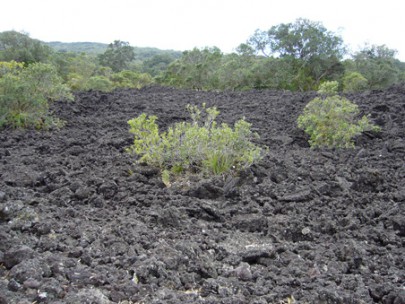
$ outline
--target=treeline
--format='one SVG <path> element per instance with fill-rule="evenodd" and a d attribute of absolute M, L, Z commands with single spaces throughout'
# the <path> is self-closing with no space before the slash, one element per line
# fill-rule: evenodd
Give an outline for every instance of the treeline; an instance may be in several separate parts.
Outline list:
<path fill-rule="evenodd" d="M 49 103 L 55 100 L 68 99 L 73 100 L 73 91 L 96 90 L 107 92 L 119 88 L 138 88 L 155 83 L 155 78 L 166 70 L 169 64 L 181 56 L 180 52 L 162 51 L 149 48 L 145 49 L 135 48 L 124 42 L 117 40 L 107 46 L 104 51 L 99 53 L 70 51 L 64 50 L 56 51 L 48 45 L 25 34 L 14 31 L 0 32 L 0 127 L 29 128 L 45 129 L 62 126 L 63 122 L 50 115 L 49 110 Z M 91 47 L 88 43 L 79 47 Z"/>
<path fill-rule="evenodd" d="M 382 89 L 405 80 L 405 63 L 395 58 L 396 52 L 384 45 L 367 45 L 361 50 L 353 54 L 349 54 L 341 37 L 329 31 L 320 23 L 298 18 L 294 23 L 279 24 L 267 30 L 257 30 L 246 42 L 239 45 L 233 54 L 225 54 L 217 47 L 189 50 L 182 53 L 174 51 L 163 51 L 152 48 L 136 48 L 123 41 L 117 40 L 108 45 L 85 43 L 71 45 L 59 43 L 46 44 L 23 33 L 9 31 L 0 33 L 0 126 L 29 127 L 45 128 L 62 123 L 51 119 L 48 114 L 49 101 L 65 98 L 73 99 L 72 91 L 96 90 L 108 92 L 118 88 L 139 88 L 156 83 L 161 85 L 202 90 L 228 90 L 269 89 L 299 91 L 317 90 L 323 83 L 333 81 L 337 83 L 340 91 L 351 92 L 372 89 Z M 60 48 L 56 50 L 49 45 Z"/>
<path fill-rule="evenodd" d="M 258 30 L 232 54 L 223 54 L 220 49 L 216 48 L 195 49 L 184 52 L 182 57 L 169 65 L 167 70 L 162 73 L 158 81 L 167 85 L 208 90 L 215 89 L 277 89 L 297 91 L 317 90 L 322 83 L 328 81 L 338 81 L 340 91 L 360 91 L 368 89 L 382 89 L 396 83 L 405 81 L 405 63 L 395 59 L 396 52 L 384 45 L 365 45 L 363 49 L 353 54 L 349 54 L 343 42 L 342 38 L 324 28 L 322 24 L 304 19 L 298 19 L 294 23 L 282 24 L 272 27 L 266 31 Z"/>
<path fill-rule="evenodd" d="M 12 31 L 0 33 L 0 61 L 11 61 L 22 62 L 26 66 L 33 63 L 44 63 L 53 65 L 64 83 L 73 91 L 90 90 L 110 91 L 120 87 L 137 88 L 154 83 L 176 87 L 207 90 L 275 89 L 297 91 L 317 90 L 322 83 L 328 81 L 338 81 L 340 91 L 360 91 L 368 89 L 381 89 L 396 83 L 405 81 L 405 63 L 395 58 L 397 52 L 384 45 L 366 45 L 360 50 L 352 54 L 348 52 L 341 37 L 326 29 L 321 23 L 298 18 L 295 22 L 276 25 L 267 30 L 257 30 L 246 42 L 239 45 L 233 54 L 225 54 L 217 47 L 188 50 L 182 53 L 174 51 L 164 51 L 153 48 L 136 48 L 125 42 L 117 40 L 108 45 L 97 43 L 77 43 L 69 44 L 57 42 L 47 43 L 32 39 L 28 35 Z"/>
<path fill-rule="evenodd" d="M 129 88 L 137 88 L 154 83 L 154 78 L 166 70 L 170 63 L 181 57 L 181 52 L 175 51 L 164 51 L 152 48 L 136 48 L 131 46 L 126 42 L 117 40 L 105 47 L 103 52 L 99 51 L 103 45 L 88 43 L 75 43 L 71 45 L 59 43 L 53 43 L 47 44 L 32 38 L 25 34 L 14 31 L 0 32 L 0 62 L 14 62 L 21 63 L 26 67 L 34 63 L 49 64 L 53 66 L 64 83 L 73 91 L 93 90 L 110 91 L 116 88 L 124 87 Z M 56 50 L 51 46 L 55 46 L 59 50 Z"/>

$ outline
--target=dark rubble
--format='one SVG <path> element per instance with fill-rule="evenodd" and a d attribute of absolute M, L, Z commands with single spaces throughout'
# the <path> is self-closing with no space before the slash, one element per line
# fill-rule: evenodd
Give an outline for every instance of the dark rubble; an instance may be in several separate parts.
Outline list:
<path fill-rule="evenodd" d="M 372 91 L 348 96 L 383 129 L 379 134 L 367 133 L 357 138 L 355 150 L 310 150 L 305 134 L 297 129 L 295 121 L 305 105 L 316 94 L 274 91 L 206 92 L 150 87 L 139 90 L 119 90 L 112 93 L 88 92 L 78 94 L 74 103 L 55 103 L 52 108 L 55 115 L 67 121 L 65 128 L 48 132 L 26 131 L 5 129 L 0 132 L 0 303 L 238 303 L 373 303 L 396 304 L 405 303 L 405 86 L 398 85 L 384 91 Z M 174 122 L 187 119 L 186 103 L 216 105 L 221 112 L 219 120 L 230 124 L 244 116 L 261 136 L 258 144 L 269 146 L 269 152 L 263 161 L 235 178 L 216 178 L 194 182 L 187 188 L 177 189 L 164 187 L 155 169 L 135 164 L 135 159 L 124 151 L 133 142 L 126 121 L 144 112 L 158 116 L 161 129 Z"/>

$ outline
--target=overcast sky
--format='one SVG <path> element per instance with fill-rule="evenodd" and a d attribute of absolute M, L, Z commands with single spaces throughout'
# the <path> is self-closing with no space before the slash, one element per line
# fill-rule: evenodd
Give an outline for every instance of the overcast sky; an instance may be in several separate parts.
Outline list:
<path fill-rule="evenodd" d="M 0 31 L 13 30 L 28 32 L 31 37 L 45 41 L 80 42 L 87 41 L 109 43 L 115 40 L 128 41 L 132 46 L 155 47 L 162 49 L 188 50 L 194 47 L 217 46 L 224 52 L 232 52 L 239 44 L 245 42 L 257 29 L 268 30 L 271 26 L 283 23 L 294 22 L 298 17 L 322 22 L 327 29 L 340 35 L 353 51 L 367 43 L 379 45 L 383 44 L 398 51 L 397 58 L 405 62 L 405 41 L 404 37 L 405 27 L 405 0 L 339 0 L 335 1 L 315 0 L 152 0 L 1 0 L 0 6 L 2 13 L 0 19 Z"/>

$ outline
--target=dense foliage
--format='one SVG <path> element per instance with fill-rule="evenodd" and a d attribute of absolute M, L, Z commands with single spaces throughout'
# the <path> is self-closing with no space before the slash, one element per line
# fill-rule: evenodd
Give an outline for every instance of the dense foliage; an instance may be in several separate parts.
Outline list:
<path fill-rule="evenodd" d="M 282 24 L 271 27 L 268 31 L 257 30 L 247 41 L 239 46 L 236 53 L 230 54 L 224 54 L 217 48 L 194 49 L 190 51 L 185 51 L 182 57 L 171 64 L 157 80 L 165 85 L 207 90 L 224 89 L 279 89 L 297 91 L 317 90 L 324 81 L 338 81 L 340 89 L 347 91 L 360 91 L 366 89 L 379 89 L 405 80 L 405 64 L 395 58 L 395 51 L 384 46 L 367 46 L 362 50 L 352 55 L 350 59 L 343 60 L 344 55 L 348 55 L 344 47 L 343 41 L 340 37 L 324 28 L 322 24 L 304 19 L 298 19 L 294 23 Z"/>
<path fill-rule="evenodd" d="M 206 109 L 203 105 L 204 112 L 195 106 L 187 106 L 193 121 L 189 122 L 179 122 L 170 127 L 164 132 L 160 132 L 156 121 L 158 117 L 144 114 L 128 121 L 130 131 L 134 136 L 134 144 L 127 150 L 140 156 L 139 161 L 160 168 L 165 182 L 170 184 L 170 177 L 193 173 L 200 173 L 210 175 L 216 175 L 239 171 L 248 167 L 262 158 L 262 149 L 252 143 L 252 139 L 259 136 L 251 131 L 251 124 L 242 119 L 236 122 L 233 129 L 226 124 L 217 124 L 216 119 L 219 112 L 215 107 Z"/>
<path fill-rule="evenodd" d="M 299 19 L 294 23 L 282 24 L 272 27 L 267 31 L 257 30 L 254 34 L 248 41 L 244 49 L 257 54 L 261 54 L 267 57 L 273 56 L 285 59 L 291 67 L 291 72 L 296 76 L 292 80 L 294 83 L 294 88 L 300 90 L 315 89 L 321 81 L 329 80 L 333 80 L 341 76 L 343 72 L 343 68 L 340 61 L 345 53 L 343 45 L 343 40 L 338 36 L 324 28 L 322 24 L 305 19 Z"/>
<path fill-rule="evenodd" d="M 388 48 L 384 45 L 379 46 L 374 45 L 370 46 L 366 46 L 354 55 L 352 60 L 347 62 L 346 70 L 350 72 L 359 72 L 367 81 L 366 88 L 373 89 L 382 89 L 404 80 L 405 73 L 404 64 L 395 59 L 396 51 Z"/>
<path fill-rule="evenodd" d="M 325 28 L 321 23 L 299 18 L 295 22 L 276 25 L 267 30 L 256 30 L 246 42 L 239 45 L 234 53 L 224 54 L 218 47 L 196 48 L 182 52 L 164 51 L 153 48 L 139 48 L 130 46 L 127 42 L 117 40 L 110 44 L 90 43 L 66 43 L 54 42 L 45 44 L 26 35 L 13 31 L 0 33 L 0 59 L 4 61 L 16 60 L 27 65 L 34 62 L 50 63 L 56 66 L 58 73 L 72 90 L 95 90 L 110 91 L 118 87 L 137 88 L 154 83 L 170 86 L 202 90 L 278 89 L 296 91 L 317 90 L 324 81 L 339 81 L 339 90 L 346 92 L 354 92 L 369 89 L 380 89 L 405 80 L 405 64 L 395 58 L 396 52 L 386 46 L 368 45 L 350 56 L 345 49 L 342 38 Z"/>
<path fill-rule="evenodd" d="M 21 127 L 33 127 L 41 129 L 60 124 L 60 121 L 50 116 L 48 110 L 50 101 L 66 98 L 71 99 L 74 97 L 69 93 L 69 89 L 62 83 L 62 79 L 58 76 L 55 68 L 51 64 L 38 63 L 32 64 L 25 68 L 22 63 L 12 62 L 0 62 L 0 126 L 9 125 L 16 128 Z"/>
<path fill-rule="evenodd" d="M 52 49 L 40 41 L 35 39 L 30 38 L 28 35 L 24 34 L 14 31 L 8 31 L 0 33 L 0 61 L 14 61 L 21 62 L 27 64 L 38 62 L 45 62 L 49 60 L 52 53 Z"/>
<path fill-rule="evenodd" d="M 130 46 L 128 42 L 124 42 L 122 41 L 116 40 L 108 46 L 107 50 L 103 53 L 97 56 L 102 66 L 110 67 L 114 72 L 118 72 L 128 68 L 130 63 L 135 59 L 135 55 L 133 47 Z"/>
<path fill-rule="evenodd" d="M 92 42 L 74 42 L 66 43 L 57 41 L 56 41 L 44 43 L 53 49 L 58 52 L 67 53 L 80 53 L 95 54 L 97 55 L 103 53 L 107 50 L 108 46 L 108 44 Z"/>

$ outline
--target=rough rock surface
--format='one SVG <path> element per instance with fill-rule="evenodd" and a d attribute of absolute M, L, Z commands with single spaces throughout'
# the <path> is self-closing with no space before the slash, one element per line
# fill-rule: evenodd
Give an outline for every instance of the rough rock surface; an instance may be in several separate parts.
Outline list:
<path fill-rule="evenodd" d="M 316 94 L 267 91 L 229 92 L 202 92 L 153 87 L 136 90 L 119 90 L 109 94 L 94 92 L 79 93 L 74 103 L 57 103 L 52 107 L 55 115 L 67 121 L 66 127 L 58 131 L 44 132 L 5 129 L 0 132 L 0 303 L 321 303 L 374 303 L 397 304 L 405 302 L 405 87 L 399 85 L 384 91 L 373 91 L 348 96 L 383 129 L 379 135 L 368 133 L 356 138 L 356 149 L 335 151 L 309 149 L 305 134 L 297 129 L 295 121 L 305 105 Z M 124 152 L 132 140 L 126 121 L 143 112 L 158 115 L 160 127 L 189 118 L 184 108 L 187 103 L 217 105 L 221 113 L 218 119 L 231 124 L 244 116 L 262 137 L 258 143 L 269 146 L 269 152 L 263 161 L 237 178 L 198 181 L 186 189 L 165 188 L 155 169 L 134 164 L 135 159 Z"/>

